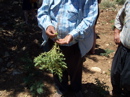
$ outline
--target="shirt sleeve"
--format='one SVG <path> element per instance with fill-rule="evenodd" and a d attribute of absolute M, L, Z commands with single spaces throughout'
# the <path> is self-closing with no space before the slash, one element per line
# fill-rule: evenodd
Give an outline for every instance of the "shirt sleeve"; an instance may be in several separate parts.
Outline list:
<path fill-rule="evenodd" d="M 115 28 L 120 29 L 118 30 L 122 30 L 124 22 L 125 12 L 125 8 L 126 2 L 123 6 L 118 12 L 115 19 Z"/>
<path fill-rule="evenodd" d="M 48 10 L 49 10 L 50 4 L 52 1 L 53 0 L 43 0 L 41 7 L 38 9 L 37 14 L 38 25 L 42 30 L 42 37 L 44 41 L 43 42 L 41 45 L 41 46 L 45 46 L 46 42 L 48 41 L 48 37 L 45 32 L 46 28 L 50 25 L 52 25 Z"/>
<path fill-rule="evenodd" d="M 84 5 L 83 10 L 80 11 L 84 11 L 81 13 L 85 13 L 80 17 L 82 19 L 78 26 L 77 25 L 76 29 L 72 30 L 69 34 L 70 34 L 74 37 L 72 38 L 76 40 L 78 39 L 82 39 L 86 36 L 84 35 L 88 35 L 88 33 L 92 33 L 91 32 L 90 28 L 91 30 L 92 28 L 95 24 L 96 19 L 98 14 L 98 4 L 97 0 L 86 0 L 85 4 Z"/>
<path fill-rule="evenodd" d="M 49 14 L 49 10 L 48 12 L 51 2 L 53 1 L 51 0 L 43 0 L 43 2 L 40 8 L 39 8 L 37 13 L 38 25 L 41 29 L 45 29 L 45 31 L 47 27 L 51 25 L 53 26 L 51 22 L 51 20 Z"/>

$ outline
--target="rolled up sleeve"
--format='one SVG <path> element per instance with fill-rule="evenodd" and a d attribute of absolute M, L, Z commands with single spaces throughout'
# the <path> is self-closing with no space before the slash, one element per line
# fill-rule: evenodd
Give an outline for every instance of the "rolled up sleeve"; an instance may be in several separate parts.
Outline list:
<path fill-rule="evenodd" d="M 80 25 L 77 25 L 76 29 L 72 30 L 69 34 L 70 34 L 74 37 L 72 38 L 76 40 L 80 39 L 84 39 L 84 36 L 87 35 L 89 35 L 87 34 L 92 32 L 88 32 L 91 30 L 87 30 L 90 28 L 91 29 L 93 25 L 94 27 L 95 23 L 98 13 L 98 4 L 97 0 L 86 0 L 85 4 L 84 5 L 83 12 L 79 12 L 80 16 L 79 14 L 81 20 L 79 24 Z M 80 14 L 80 13 L 84 13 L 85 14 Z M 81 9 L 80 11 L 82 11 Z"/>

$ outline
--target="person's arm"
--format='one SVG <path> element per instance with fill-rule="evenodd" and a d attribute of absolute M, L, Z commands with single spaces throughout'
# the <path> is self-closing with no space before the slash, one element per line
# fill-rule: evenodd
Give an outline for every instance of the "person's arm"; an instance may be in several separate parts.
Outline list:
<path fill-rule="evenodd" d="M 83 19 L 80 20 L 82 20 L 76 28 L 77 29 L 72 30 L 69 34 L 73 36 L 73 39 L 77 40 L 82 39 L 84 39 L 84 36 L 87 35 L 89 34 L 87 33 L 91 33 L 91 30 L 89 30 L 94 28 L 92 27 L 96 24 L 95 23 L 98 13 L 98 4 L 97 0 L 86 0 L 86 2 L 85 2 L 83 10 L 82 10 L 84 14 L 83 15 Z"/>
<path fill-rule="evenodd" d="M 50 15 L 49 17 L 49 12 L 50 6 L 52 2 L 52 0 L 44 0 L 42 3 L 41 7 L 38 9 L 37 20 L 38 18 L 38 25 L 40 28 L 45 30 L 45 34 L 43 31 L 44 37 L 46 34 L 49 38 L 53 38 L 57 36 L 56 33 L 56 31 L 52 23 L 51 22 Z"/>
<path fill-rule="evenodd" d="M 124 8 L 126 7 L 122 7 L 118 12 L 115 19 L 115 28 L 120 29 L 118 30 L 122 30 L 124 22 L 124 15 L 125 17 Z"/>
<path fill-rule="evenodd" d="M 124 14 L 125 8 L 125 3 L 124 5 L 118 12 L 115 19 L 115 23 L 114 34 L 114 41 L 116 44 L 120 44 L 121 43 L 120 38 L 120 33 L 123 27 L 124 21 L 125 12 Z"/>
<path fill-rule="evenodd" d="M 41 29 L 45 29 L 46 30 L 48 26 L 53 26 L 51 22 L 51 20 L 49 14 L 49 9 L 52 2 L 52 0 L 43 0 L 41 7 L 38 9 L 37 13 L 38 25 Z"/>

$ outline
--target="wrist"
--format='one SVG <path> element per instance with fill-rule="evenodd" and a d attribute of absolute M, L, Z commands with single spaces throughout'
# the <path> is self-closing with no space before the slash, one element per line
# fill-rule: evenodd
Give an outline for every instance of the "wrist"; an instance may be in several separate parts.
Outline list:
<path fill-rule="evenodd" d="M 120 30 L 116 28 L 114 29 L 114 33 L 120 33 Z"/>

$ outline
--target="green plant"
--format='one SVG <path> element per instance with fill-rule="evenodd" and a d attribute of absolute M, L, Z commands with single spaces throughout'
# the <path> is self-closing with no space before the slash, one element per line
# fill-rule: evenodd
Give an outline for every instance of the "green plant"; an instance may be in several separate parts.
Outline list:
<path fill-rule="evenodd" d="M 112 30 L 114 30 L 115 29 L 115 25 L 111 25 Z"/>
<path fill-rule="evenodd" d="M 44 88 L 44 84 L 43 84 L 42 80 L 40 80 L 38 76 L 41 74 L 42 74 L 42 72 L 38 70 L 36 70 L 34 66 L 33 61 L 29 56 L 28 52 L 27 54 L 24 55 L 22 59 L 21 57 L 21 61 L 25 63 L 25 65 L 23 67 L 26 74 L 26 75 L 23 80 L 24 80 L 24 82 L 26 86 L 29 90 L 33 96 L 40 95 L 45 92 L 43 88 Z"/>
<path fill-rule="evenodd" d="M 113 50 L 106 49 L 105 52 L 106 53 L 102 53 L 99 55 L 109 57 L 109 54 L 115 51 Z"/>
<path fill-rule="evenodd" d="M 98 89 L 97 88 L 97 92 L 102 96 L 100 97 L 107 97 L 105 96 L 108 92 L 109 88 L 109 86 L 107 86 L 105 82 L 102 81 L 102 82 L 97 78 L 95 78 L 95 83 Z"/>
<path fill-rule="evenodd" d="M 109 75 L 110 77 L 111 71 L 109 68 L 108 71 L 107 75 Z"/>
<path fill-rule="evenodd" d="M 53 47 L 50 51 L 42 53 L 38 56 L 34 58 L 34 60 L 35 66 L 42 70 L 46 70 L 54 74 L 58 75 L 61 80 L 62 75 L 62 71 L 67 68 L 67 66 L 65 62 L 63 61 L 65 60 L 64 56 L 61 51 L 58 44 L 56 42 Z"/>
<path fill-rule="evenodd" d="M 100 5 L 100 7 L 104 9 L 109 8 L 115 8 L 115 2 L 114 1 L 104 0 L 103 0 Z"/>
<path fill-rule="evenodd" d="M 30 90 L 33 94 L 34 95 L 38 93 L 39 94 L 40 94 L 44 93 L 43 88 L 44 87 L 43 83 L 39 81 L 40 82 L 37 82 L 33 83 L 31 87 L 30 86 Z"/>
<path fill-rule="evenodd" d="M 111 20 L 110 23 L 114 23 L 115 20 Z"/>
<path fill-rule="evenodd" d="M 32 95 L 39 95 L 45 92 L 43 88 L 44 88 L 44 85 L 42 81 L 39 81 L 34 78 L 36 78 L 35 75 L 36 75 L 34 72 L 33 74 L 29 74 L 28 76 L 24 78 L 24 83 L 25 83 L 27 87 L 30 91 Z"/>
<path fill-rule="evenodd" d="M 122 5 L 123 5 L 126 0 L 116 0 L 117 4 Z"/>

